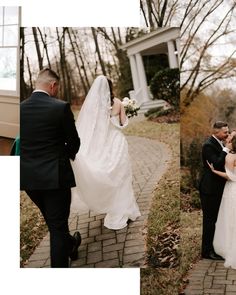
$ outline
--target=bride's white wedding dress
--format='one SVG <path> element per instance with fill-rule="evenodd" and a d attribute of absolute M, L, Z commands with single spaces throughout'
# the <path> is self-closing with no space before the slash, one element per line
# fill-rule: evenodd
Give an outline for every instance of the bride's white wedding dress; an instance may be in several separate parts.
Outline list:
<path fill-rule="evenodd" d="M 226 166 L 226 173 L 230 179 L 226 182 L 219 211 L 217 220 L 216 225 L 214 239 L 213 244 L 215 252 L 225 259 L 224 267 L 231 267 L 236 269 L 236 166 L 232 172 Z"/>
<path fill-rule="evenodd" d="M 108 82 L 105 76 L 98 76 L 95 80 L 89 92 L 81 109 L 76 125 L 81 141 L 81 147 L 72 165 L 78 187 L 72 188 L 72 210 L 90 210 L 96 213 L 106 214 L 104 220 L 104 226 L 110 229 L 119 229 L 124 228 L 127 224 L 128 219 L 134 220 L 141 215 L 134 195 L 132 185 L 132 173 L 128 150 L 128 145 L 125 137 L 120 129 L 126 126 L 120 126 L 119 120 L 119 116 L 110 116 L 111 112 L 110 93 Z"/>

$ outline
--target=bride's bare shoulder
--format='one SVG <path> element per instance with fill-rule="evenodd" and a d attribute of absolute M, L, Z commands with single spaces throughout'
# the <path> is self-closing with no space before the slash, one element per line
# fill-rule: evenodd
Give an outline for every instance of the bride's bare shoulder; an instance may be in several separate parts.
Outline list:
<path fill-rule="evenodd" d="M 233 163 L 231 162 L 236 163 L 236 154 L 234 153 L 228 153 L 226 157 L 226 163 Z"/>

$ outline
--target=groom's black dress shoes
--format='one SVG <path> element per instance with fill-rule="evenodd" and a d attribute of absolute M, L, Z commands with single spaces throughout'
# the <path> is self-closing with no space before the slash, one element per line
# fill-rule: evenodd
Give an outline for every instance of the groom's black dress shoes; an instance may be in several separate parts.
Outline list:
<path fill-rule="evenodd" d="M 203 253 L 202 258 L 214 260 L 224 260 L 221 256 L 217 254 L 213 251 L 211 251 L 207 254 L 204 254 Z"/>
<path fill-rule="evenodd" d="M 79 232 L 77 232 L 79 231 L 75 232 L 73 236 L 75 240 L 75 243 L 71 251 L 70 255 L 69 255 L 72 261 L 75 260 L 79 259 L 78 258 L 78 247 L 80 246 L 81 242 L 81 236 Z"/>

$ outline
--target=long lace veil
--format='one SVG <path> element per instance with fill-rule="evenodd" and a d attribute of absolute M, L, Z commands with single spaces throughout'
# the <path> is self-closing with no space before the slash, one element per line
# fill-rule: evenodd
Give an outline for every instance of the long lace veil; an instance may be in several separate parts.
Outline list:
<path fill-rule="evenodd" d="M 110 115 L 110 109 L 111 105 L 110 100 L 110 94 L 109 85 L 106 77 L 102 75 L 96 78 L 93 83 L 87 95 L 80 112 L 77 120 L 76 121 L 76 127 L 81 140 L 81 147 L 78 155 L 86 155 L 90 154 L 94 159 L 99 156 L 99 150 L 104 146 L 107 135 L 109 125 Z"/>
<path fill-rule="evenodd" d="M 78 208 L 81 210 L 92 209 L 103 212 L 103 211 L 110 206 L 111 194 L 117 185 L 108 170 L 107 165 L 109 165 L 107 147 L 107 140 L 109 136 L 110 112 L 111 107 L 110 96 L 110 91 L 108 82 L 106 76 L 98 76 L 94 81 L 86 97 L 76 122 L 76 126 L 81 142 L 80 149 L 76 156 L 75 160 L 71 162 L 76 180 L 77 186 L 72 189 L 72 209 Z M 93 198 L 99 194 L 101 197 L 99 203 Z"/>

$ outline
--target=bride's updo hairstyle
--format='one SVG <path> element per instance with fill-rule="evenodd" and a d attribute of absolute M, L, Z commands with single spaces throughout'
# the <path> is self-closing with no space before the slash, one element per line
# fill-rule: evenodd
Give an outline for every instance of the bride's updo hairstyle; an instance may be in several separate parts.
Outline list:
<path fill-rule="evenodd" d="M 112 106 L 114 102 L 113 86 L 112 82 L 108 77 L 107 79 L 109 86 L 110 91 L 111 105 Z"/>

